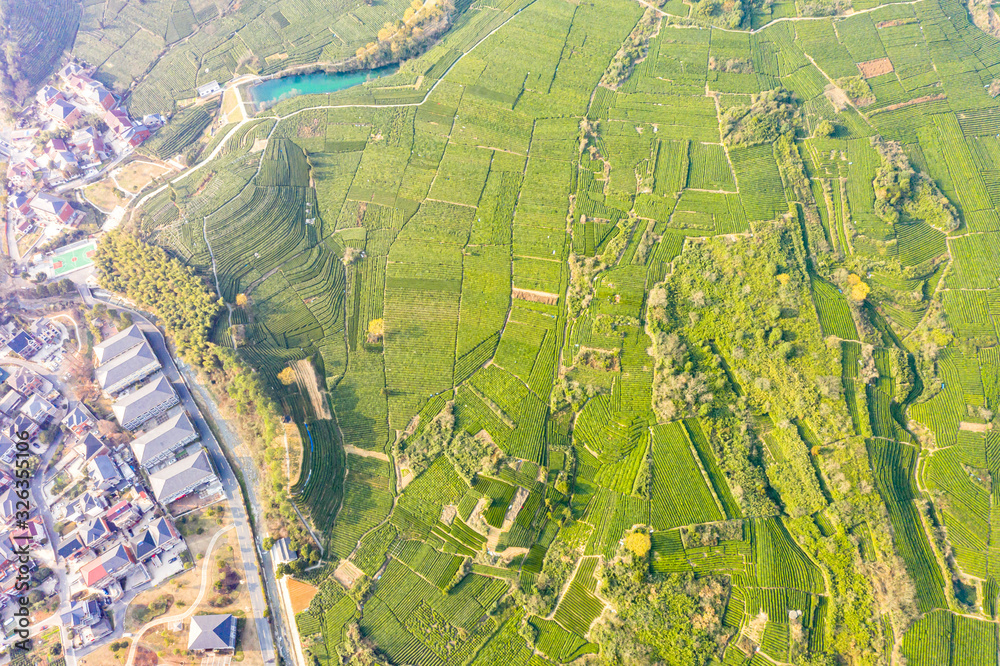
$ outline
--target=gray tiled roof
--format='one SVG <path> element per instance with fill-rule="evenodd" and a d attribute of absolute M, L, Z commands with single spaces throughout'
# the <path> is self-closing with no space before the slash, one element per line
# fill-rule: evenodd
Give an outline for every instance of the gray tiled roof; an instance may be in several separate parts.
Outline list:
<path fill-rule="evenodd" d="M 116 385 L 130 376 L 150 366 L 161 367 L 150 346 L 143 341 L 102 364 L 95 371 L 96 378 L 101 387 L 107 389 Z"/>
<path fill-rule="evenodd" d="M 232 615 L 225 614 L 221 615 L 195 615 L 191 619 L 188 650 L 213 650 L 230 649 L 235 648 L 236 620 Z"/>
<path fill-rule="evenodd" d="M 96 423 L 96 418 L 90 410 L 82 403 L 78 403 L 67 413 L 62 422 L 67 427 L 72 428 L 87 422 Z"/>
<path fill-rule="evenodd" d="M 112 409 L 120 424 L 124 425 L 131 422 L 145 413 L 159 405 L 172 401 L 176 401 L 176 395 L 165 376 L 161 374 L 153 377 L 146 385 L 118 398 L 113 405 Z"/>
<path fill-rule="evenodd" d="M 183 411 L 136 438 L 131 444 L 132 449 L 137 461 L 144 466 L 150 463 L 160 455 L 178 448 L 193 435 L 197 437 L 197 432 L 190 420 Z"/>
<path fill-rule="evenodd" d="M 95 353 L 98 364 L 102 365 L 112 359 L 135 346 L 147 341 L 145 337 L 137 325 L 132 325 L 117 334 L 98 344 L 94 348 Z"/>
<path fill-rule="evenodd" d="M 134 549 L 136 557 L 141 560 L 145 558 L 147 554 L 155 550 L 164 544 L 177 536 L 177 532 L 171 523 L 164 516 L 149 525 L 148 529 L 142 533 L 134 545 Z"/>
<path fill-rule="evenodd" d="M 216 475 L 209 460 L 207 451 L 203 449 L 197 453 L 188 456 L 150 475 L 150 482 L 153 492 L 160 501 L 169 502 L 184 490 L 197 484 L 208 481 Z"/>

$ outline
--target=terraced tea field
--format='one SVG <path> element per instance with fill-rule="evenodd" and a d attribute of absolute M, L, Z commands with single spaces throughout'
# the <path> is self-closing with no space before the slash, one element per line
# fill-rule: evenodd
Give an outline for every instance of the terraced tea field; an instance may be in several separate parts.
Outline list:
<path fill-rule="evenodd" d="M 668 1 L 658 9 L 629 0 L 480 0 L 460 9 L 445 38 L 390 76 L 336 94 L 291 97 L 228 132 L 214 159 L 146 201 L 139 215 L 142 230 L 198 271 L 228 304 L 249 301 L 215 323 L 215 343 L 233 345 L 268 380 L 311 447 L 292 493 L 324 540 L 325 557 L 356 566 L 362 579 L 350 593 L 329 577 L 296 624 L 313 661 L 332 665 L 356 631 L 388 662 L 422 664 L 670 663 L 888 663 L 894 653 L 914 664 L 993 664 L 997 650 L 997 440 L 993 424 L 1000 401 L 998 242 L 1000 231 L 1000 104 L 989 88 L 1000 76 L 1000 41 L 976 28 L 956 0 L 836 5 L 775 2 L 766 6 Z M 166 83 L 159 69 L 208 38 L 197 29 L 138 85 L 132 105 L 149 109 L 206 78 L 230 78 L 255 56 L 274 69 L 278 53 L 303 62 L 343 51 L 396 6 L 319 8 L 308 27 L 292 9 L 256 14 L 225 41 Z M 313 363 L 332 419 L 277 377 L 291 362 Z M 191 113 L 177 135 L 202 125 Z"/>

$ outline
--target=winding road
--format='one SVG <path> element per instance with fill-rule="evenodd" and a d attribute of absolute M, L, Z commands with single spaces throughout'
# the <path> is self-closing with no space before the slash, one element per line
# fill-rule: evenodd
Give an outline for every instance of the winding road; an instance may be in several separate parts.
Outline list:
<path fill-rule="evenodd" d="M 216 546 L 219 539 L 226 533 L 233 528 L 233 525 L 228 525 L 217 531 L 210 542 L 206 551 L 202 566 L 201 584 L 197 598 L 185 612 L 172 616 L 155 619 L 145 624 L 136 632 L 128 653 L 125 666 L 133 666 L 138 644 L 145 633 L 153 627 L 173 622 L 180 622 L 190 617 L 197 611 L 209 588 L 208 580 L 212 562 L 211 555 Z"/>

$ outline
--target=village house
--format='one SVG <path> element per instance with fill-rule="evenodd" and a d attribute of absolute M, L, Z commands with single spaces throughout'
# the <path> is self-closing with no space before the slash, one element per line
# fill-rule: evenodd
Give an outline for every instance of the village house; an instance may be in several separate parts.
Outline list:
<path fill-rule="evenodd" d="M 114 461 L 108 456 L 104 455 L 94 456 L 94 459 L 87 463 L 87 471 L 90 475 L 90 480 L 98 490 L 104 491 L 112 489 L 122 481 L 122 475 Z"/>
<path fill-rule="evenodd" d="M 117 135 L 121 135 L 125 130 L 133 127 L 133 122 L 127 113 L 119 108 L 115 108 L 106 112 L 103 119 L 110 129 Z"/>
<path fill-rule="evenodd" d="M 40 429 L 39 425 L 26 416 L 20 413 L 10 419 L 4 419 L 2 428 L 0 428 L 0 434 L 13 440 L 20 439 L 20 433 L 27 433 L 29 437 L 38 433 Z"/>
<path fill-rule="evenodd" d="M 12 527 L 17 519 L 18 507 L 17 503 L 18 501 L 15 488 L 11 486 L 5 489 L 0 495 L 0 524 L 8 528 Z"/>
<path fill-rule="evenodd" d="M 67 612 L 61 614 L 60 619 L 64 627 L 73 631 L 81 637 L 83 643 L 87 644 L 99 639 L 111 633 L 112 629 L 104 615 L 100 605 L 96 599 L 74 601 Z"/>
<path fill-rule="evenodd" d="M 134 544 L 134 551 L 137 559 L 142 562 L 171 548 L 181 542 L 181 537 L 170 520 L 165 517 L 161 517 L 151 523 L 147 529 L 139 535 Z"/>
<path fill-rule="evenodd" d="M 56 549 L 56 554 L 59 559 L 66 560 L 75 559 L 85 551 L 86 547 L 83 542 L 78 533 L 74 532 L 70 537 L 59 543 Z"/>
<path fill-rule="evenodd" d="M 58 138 L 54 138 L 47 143 L 44 151 L 38 158 L 37 162 L 40 167 L 53 171 L 58 171 L 68 176 L 78 171 L 78 162 L 77 158 L 63 139 Z"/>
<path fill-rule="evenodd" d="M 47 538 L 39 516 L 36 516 L 25 522 L 24 527 L 13 530 L 10 535 L 10 539 L 15 546 L 25 546 L 30 550 L 34 550 L 42 546 L 47 542 Z"/>
<path fill-rule="evenodd" d="M 41 169 L 33 157 L 28 156 L 19 161 L 10 163 L 7 170 L 6 175 L 9 186 L 20 189 L 26 189 L 33 185 L 35 181 L 35 174 Z M 30 198 L 26 196 L 23 204 L 18 204 L 17 209 L 26 215 L 29 209 L 27 203 Z"/>
<path fill-rule="evenodd" d="M 72 501 L 67 505 L 65 519 L 68 521 L 79 523 L 84 520 L 102 515 L 107 510 L 107 503 L 103 497 L 90 491 L 87 491 L 80 496 Z"/>
<path fill-rule="evenodd" d="M 73 129 L 83 116 L 82 110 L 76 105 L 64 99 L 57 99 L 46 108 L 46 114 L 58 122 L 65 127 Z"/>
<path fill-rule="evenodd" d="M 95 106 L 101 108 L 106 111 L 114 107 L 117 103 L 117 101 L 112 93 L 101 83 L 93 80 L 85 82 L 80 92 L 80 96 Z"/>
<path fill-rule="evenodd" d="M 43 107 L 48 107 L 58 100 L 67 100 L 63 92 L 49 85 L 44 85 L 36 94 L 36 99 L 39 105 Z"/>
<path fill-rule="evenodd" d="M 71 225 L 75 223 L 79 217 L 78 213 L 69 202 L 59 197 L 43 191 L 38 193 L 31 201 L 31 209 L 45 222 Z"/>
<path fill-rule="evenodd" d="M 77 436 L 81 436 L 96 425 L 97 419 L 89 409 L 82 403 L 77 403 L 66 415 L 62 420 L 62 424 Z M 0 401 L 1 406 L 3 401 Z"/>
<path fill-rule="evenodd" d="M 110 541 L 113 535 L 113 533 L 108 523 L 104 517 L 99 516 L 89 519 L 78 527 L 77 533 L 85 547 L 93 549 L 97 548 Z"/>
<path fill-rule="evenodd" d="M 105 514 L 105 518 L 119 530 L 124 530 L 129 528 L 139 521 L 142 516 L 142 511 L 137 507 L 127 500 L 121 500 L 109 509 Z"/>
<path fill-rule="evenodd" d="M 77 439 L 73 446 L 75 453 L 81 457 L 83 461 L 88 462 L 100 455 L 106 455 L 110 453 L 108 447 L 96 436 L 88 431 L 85 435 Z"/>
<path fill-rule="evenodd" d="M 30 359 L 41 350 L 41 343 L 27 332 L 21 331 L 8 341 L 5 346 L 8 353 L 12 352 L 25 359 Z M 5 381 L 19 392 L 26 394 L 11 383 L 11 378 L 20 374 L 16 372 Z M 25 370 L 25 373 L 35 374 Z M 18 370 L 24 370 L 22 367 Z"/>
<path fill-rule="evenodd" d="M 88 163 L 98 163 L 106 159 L 109 155 L 109 150 L 105 143 L 103 138 L 95 128 L 89 126 L 77 130 L 72 136 L 69 141 L 78 159 L 81 159 Z"/>
<path fill-rule="evenodd" d="M 43 425 L 55 415 L 56 411 L 55 407 L 45 399 L 33 393 L 20 408 L 20 412 L 39 425 Z"/>
<path fill-rule="evenodd" d="M 10 389 L 0 400 L 0 413 L 11 416 L 18 412 L 20 405 L 24 402 L 24 397 L 16 391 Z"/>
<path fill-rule="evenodd" d="M 129 547 L 123 544 L 119 544 L 108 550 L 103 554 L 84 564 L 80 569 L 80 576 L 85 585 L 91 588 L 101 588 L 112 582 L 114 579 L 126 576 L 134 569 L 137 563 L 133 553 Z"/>
<path fill-rule="evenodd" d="M 87 467 L 91 482 L 93 483 L 95 488 L 101 491 L 106 491 L 112 489 L 122 481 L 122 477 L 118 468 L 114 461 L 108 455 L 99 455 L 88 462 Z"/>
<path fill-rule="evenodd" d="M 237 629 L 237 622 L 233 615 L 226 614 L 218 615 L 196 615 L 191 618 L 189 637 L 188 650 L 192 651 L 222 653 L 230 653 L 235 650 Z"/>
<path fill-rule="evenodd" d="M 22 367 L 18 367 L 5 381 L 6 384 L 25 397 L 29 396 L 33 394 L 46 398 L 50 397 L 54 393 L 54 388 L 51 382 L 29 369 Z M 32 337 L 32 339 L 39 349 L 38 341 Z"/>

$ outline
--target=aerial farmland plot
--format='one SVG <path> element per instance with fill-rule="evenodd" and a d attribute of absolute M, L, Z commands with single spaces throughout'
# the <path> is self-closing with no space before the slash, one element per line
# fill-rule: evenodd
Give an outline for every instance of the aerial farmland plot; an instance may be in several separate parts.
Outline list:
<path fill-rule="evenodd" d="M 148 149 L 165 160 L 206 135 L 197 163 L 140 201 L 132 230 L 187 265 L 225 305 L 209 335 L 257 371 L 300 436 L 302 471 L 280 487 L 315 532 L 323 566 L 294 574 L 295 626 L 306 664 L 892 664 L 960 666 L 997 663 L 1000 609 L 1000 447 L 1000 263 L 1000 36 L 993 8 L 949 0 L 737 3 L 616 0 L 478 0 L 450 8 L 448 30 L 393 72 L 338 92 L 292 95 L 246 118 L 216 103 L 190 105 L 197 86 L 353 57 L 403 23 L 422 3 L 242 2 L 233 7 L 193 2 L 85 4 L 74 52 L 127 97 L 133 113 L 177 112 Z M 316 374 L 308 390 L 293 378 L 310 363 Z"/>

